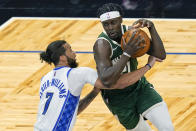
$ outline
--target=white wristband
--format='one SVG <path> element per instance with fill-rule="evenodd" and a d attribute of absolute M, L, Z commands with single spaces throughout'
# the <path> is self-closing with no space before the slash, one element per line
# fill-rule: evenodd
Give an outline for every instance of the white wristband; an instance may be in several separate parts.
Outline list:
<path fill-rule="evenodd" d="M 129 53 L 123 52 L 123 55 L 130 57 L 132 56 L 128 54 Z"/>

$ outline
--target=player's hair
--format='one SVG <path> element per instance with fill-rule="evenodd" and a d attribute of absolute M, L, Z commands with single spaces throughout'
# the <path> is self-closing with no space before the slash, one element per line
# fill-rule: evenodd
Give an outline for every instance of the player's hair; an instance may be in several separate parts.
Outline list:
<path fill-rule="evenodd" d="M 44 61 L 48 63 L 49 64 L 54 63 L 52 64 L 57 65 L 59 62 L 60 56 L 64 54 L 65 54 L 65 48 L 62 46 L 67 43 L 66 41 L 62 40 L 58 40 L 56 41 L 55 41 L 49 44 L 46 50 L 46 51 L 41 52 L 40 55 L 40 60 L 43 62 Z"/>
<path fill-rule="evenodd" d="M 122 7 L 120 5 L 113 3 L 108 3 L 106 4 L 105 4 L 98 8 L 97 12 L 97 16 L 99 19 L 100 15 L 101 15 L 107 12 L 114 11 L 119 11 L 120 15 L 123 16 L 124 14 Z"/>

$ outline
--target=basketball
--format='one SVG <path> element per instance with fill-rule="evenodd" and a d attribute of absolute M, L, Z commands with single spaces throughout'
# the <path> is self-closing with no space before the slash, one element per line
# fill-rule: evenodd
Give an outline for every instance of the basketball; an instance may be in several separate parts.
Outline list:
<path fill-rule="evenodd" d="M 141 40 L 143 38 L 145 42 L 143 43 L 139 43 L 142 44 L 141 47 L 144 43 L 145 45 L 145 47 L 143 48 L 141 48 L 130 57 L 134 58 L 142 56 L 147 53 L 150 47 L 150 39 L 147 34 L 147 33 L 140 29 L 133 29 L 131 30 L 126 31 L 122 37 L 124 38 L 126 43 L 130 40 L 131 37 L 133 32 L 136 30 L 137 30 L 135 35 L 133 39 L 135 39 L 139 34 L 141 37 L 140 36 Z M 123 50 L 123 41 L 121 38 L 121 47 Z"/>

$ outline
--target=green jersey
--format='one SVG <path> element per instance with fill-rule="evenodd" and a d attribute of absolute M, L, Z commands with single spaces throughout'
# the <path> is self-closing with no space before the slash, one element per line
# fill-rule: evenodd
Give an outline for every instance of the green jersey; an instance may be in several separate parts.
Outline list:
<path fill-rule="evenodd" d="M 153 86 L 147 81 L 145 77 L 142 77 L 141 79 L 134 84 L 127 87 L 123 89 L 106 90 L 102 89 L 101 91 L 102 97 L 105 103 L 112 113 L 117 116 L 121 124 L 127 129 L 133 129 L 137 124 L 139 120 L 140 115 L 138 114 L 141 114 L 154 105 L 162 101 L 162 99 L 160 95 L 152 88 Z M 111 55 L 110 57 L 113 64 L 115 64 L 119 60 L 123 53 L 120 43 L 118 43 L 109 38 L 107 34 L 103 31 L 98 37 L 98 39 L 105 39 L 110 44 L 111 50 Z M 130 58 L 125 67 L 122 73 L 126 73 L 131 72 L 137 69 L 138 64 L 137 59 L 133 58 Z M 122 33 L 123 35 L 127 28 L 124 24 L 121 29 L 122 29 Z"/>

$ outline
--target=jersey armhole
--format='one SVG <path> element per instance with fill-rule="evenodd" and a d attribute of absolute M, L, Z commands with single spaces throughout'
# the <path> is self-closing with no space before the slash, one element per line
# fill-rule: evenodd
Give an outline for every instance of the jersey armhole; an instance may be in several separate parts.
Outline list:
<path fill-rule="evenodd" d="M 96 40 L 102 39 L 103 41 L 103 39 L 107 41 L 110 45 L 111 52 L 110 59 L 112 57 L 113 53 L 112 46 L 110 42 L 109 43 L 109 39 L 108 41 L 107 39 L 103 37 L 100 37 Z"/>

